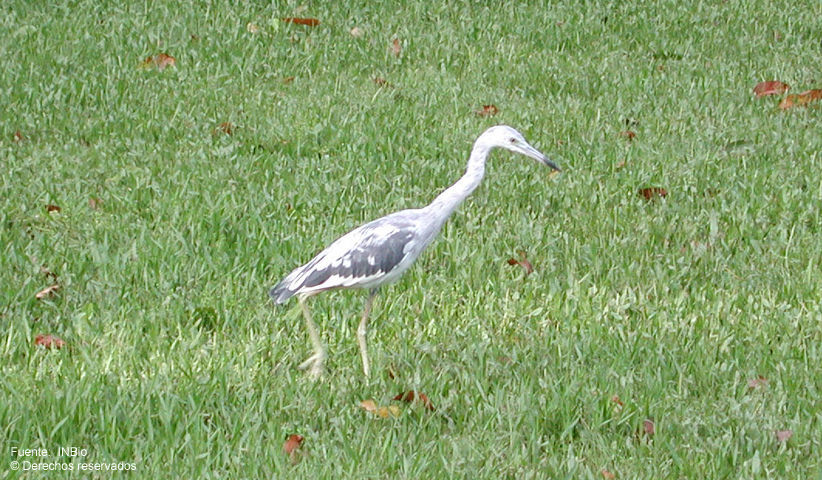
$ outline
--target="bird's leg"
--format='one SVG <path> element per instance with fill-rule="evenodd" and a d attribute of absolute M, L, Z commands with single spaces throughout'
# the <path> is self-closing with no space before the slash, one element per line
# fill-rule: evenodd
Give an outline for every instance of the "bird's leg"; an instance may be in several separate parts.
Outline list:
<path fill-rule="evenodd" d="M 368 317 L 371 310 L 374 298 L 377 292 L 377 289 L 371 289 L 366 303 L 365 309 L 362 315 L 357 331 L 357 338 L 361 353 L 364 373 L 367 378 L 370 373 L 370 366 L 367 351 L 366 340 Z"/>
<path fill-rule="evenodd" d="M 310 357 L 300 364 L 298 368 L 302 370 L 308 370 L 310 375 L 315 379 L 319 377 L 323 374 L 326 353 L 319 336 L 316 326 L 312 320 L 305 298 L 299 296 L 298 298 L 305 320 L 310 339 L 313 345 L 314 352 Z"/>

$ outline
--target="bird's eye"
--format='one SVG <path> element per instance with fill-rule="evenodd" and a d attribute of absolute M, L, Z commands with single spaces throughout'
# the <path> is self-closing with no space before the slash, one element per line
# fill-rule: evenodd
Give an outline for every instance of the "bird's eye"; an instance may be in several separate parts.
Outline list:
<path fill-rule="evenodd" d="M 516 138 L 512 137 L 509 140 L 510 143 L 512 144 L 516 143 Z"/>

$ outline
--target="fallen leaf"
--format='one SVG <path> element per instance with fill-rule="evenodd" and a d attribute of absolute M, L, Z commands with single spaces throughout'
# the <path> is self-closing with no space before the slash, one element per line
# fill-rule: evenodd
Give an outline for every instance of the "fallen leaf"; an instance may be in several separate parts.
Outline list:
<path fill-rule="evenodd" d="M 534 269 L 531 263 L 527 260 L 526 255 L 524 251 L 518 251 L 520 257 L 520 261 L 513 258 L 509 258 L 506 262 L 510 265 L 518 265 L 522 267 L 525 271 L 526 276 L 533 273 Z"/>
<path fill-rule="evenodd" d="M 52 278 L 56 280 L 57 279 L 57 275 L 48 269 L 45 265 L 41 265 L 39 269 L 41 274 L 46 275 L 44 276 Z"/>
<path fill-rule="evenodd" d="M 377 408 L 376 415 L 382 418 L 396 417 L 400 415 L 401 411 L 396 405 L 391 405 L 386 407 L 382 406 Z"/>
<path fill-rule="evenodd" d="M 25 138 L 23 134 L 18 130 L 14 132 L 13 138 L 14 142 L 19 143 L 26 139 Z"/>
<path fill-rule="evenodd" d="M 601 470 L 602 477 L 608 480 L 612 480 L 616 478 L 614 474 L 606 469 L 602 468 Z"/>
<path fill-rule="evenodd" d="M 234 130 L 234 125 L 230 122 L 223 122 L 213 129 L 212 135 L 217 135 L 221 133 L 229 136 L 233 134 Z"/>
<path fill-rule="evenodd" d="M 59 349 L 63 348 L 67 344 L 64 340 L 56 336 L 49 334 L 40 334 L 35 337 L 34 345 L 41 346 L 47 349 Z"/>
<path fill-rule="evenodd" d="M 282 79 L 282 83 L 287 85 L 288 84 L 292 83 L 295 79 L 295 77 L 293 76 L 287 76 Z"/>
<path fill-rule="evenodd" d="M 653 200 L 658 197 L 666 197 L 668 193 L 664 188 L 658 187 L 646 187 L 648 188 L 643 188 L 639 190 L 639 194 L 647 200 L 649 201 Z"/>
<path fill-rule="evenodd" d="M 624 408 L 624 403 L 623 403 L 618 395 L 613 395 L 610 400 L 613 404 L 612 412 L 615 414 L 621 414 Z"/>
<path fill-rule="evenodd" d="M 52 296 L 56 291 L 60 289 L 60 284 L 53 284 L 43 289 L 35 294 L 35 299 L 43 299 L 47 297 Z"/>
<path fill-rule="evenodd" d="M 489 116 L 493 116 L 499 113 L 499 109 L 495 105 L 491 104 L 489 105 L 483 105 L 482 108 L 475 111 L 475 114 L 482 117 Z"/>
<path fill-rule="evenodd" d="M 399 56 L 402 50 L 402 47 L 400 42 L 398 38 L 394 38 L 392 42 L 392 46 L 391 49 L 392 53 L 395 57 Z"/>
<path fill-rule="evenodd" d="M 361 401 L 359 406 L 369 413 L 372 413 L 382 418 L 395 417 L 401 413 L 399 407 L 392 405 L 387 407 L 383 406 L 378 406 L 374 401 L 369 399 Z"/>
<path fill-rule="evenodd" d="M 527 259 L 524 251 L 520 251 L 519 254 L 520 252 L 521 259 L 519 263 L 524 269 L 526 275 L 533 273 L 534 269 L 532 265 Z"/>
<path fill-rule="evenodd" d="M 779 103 L 778 107 L 783 110 L 791 108 L 797 105 L 800 99 L 798 94 L 792 94 L 787 96 Z"/>
<path fill-rule="evenodd" d="M 627 131 L 621 131 L 619 135 L 626 138 L 630 141 L 634 140 L 636 137 L 636 133 L 630 130 L 625 130 Z"/>
<path fill-rule="evenodd" d="M 791 438 L 793 434 L 792 430 L 777 430 L 775 433 L 778 442 L 783 443 L 787 441 Z"/>
<path fill-rule="evenodd" d="M 381 77 L 375 77 L 373 80 L 376 85 L 388 88 L 394 88 L 394 85 L 385 79 Z"/>
<path fill-rule="evenodd" d="M 47 204 L 45 207 L 46 211 L 50 213 L 53 212 L 59 212 L 61 211 L 61 207 L 51 204 Z"/>
<path fill-rule="evenodd" d="M 176 59 L 172 56 L 165 53 L 161 53 L 156 55 L 147 57 L 140 65 L 141 68 L 150 68 L 154 67 L 161 71 L 169 67 L 176 67 Z"/>
<path fill-rule="evenodd" d="M 101 206 L 103 202 L 99 197 L 90 197 L 88 201 L 89 207 L 95 210 L 98 210 Z"/>
<path fill-rule="evenodd" d="M 758 98 L 760 97 L 772 95 L 781 95 L 791 88 L 789 85 L 780 81 L 764 81 L 759 83 L 754 87 L 753 92 Z"/>
<path fill-rule="evenodd" d="M 304 437 L 300 435 L 296 434 L 290 434 L 286 440 L 283 445 L 283 450 L 286 455 L 288 455 L 292 463 L 296 463 L 297 459 L 297 455 L 301 446 L 302 442 L 304 441 Z"/>
<path fill-rule="evenodd" d="M 806 106 L 810 103 L 817 100 L 822 99 L 822 89 L 813 89 L 797 94 L 791 94 L 786 96 L 779 104 L 779 108 L 784 110 L 790 108 L 798 106 Z"/>
<path fill-rule="evenodd" d="M 748 381 L 748 385 L 749 389 L 763 388 L 767 387 L 768 383 L 768 379 L 761 375 L 756 376 L 758 377 L 753 378 Z"/>
<path fill-rule="evenodd" d="M 281 19 L 283 22 L 314 27 L 320 24 L 319 20 L 315 18 L 286 17 Z"/>
<path fill-rule="evenodd" d="M 176 67 L 176 59 L 170 55 L 163 53 L 159 53 L 155 58 L 155 63 L 159 71 L 161 71 L 168 67 Z"/>
<path fill-rule="evenodd" d="M 428 397 L 423 393 L 417 392 L 413 390 L 409 390 L 394 397 L 393 400 L 398 401 L 403 401 L 407 403 L 411 403 L 415 401 L 415 400 L 423 405 L 427 409 L 434 412 L 434 408 L 431 403 Z"/>
<path fill-rule="evenodd" d="M 372 413 L 376 411 L 377 407 L 376 403 L 372 400 L 368 399 L 369 400 L 364 400 L 360 402 L 360 407 L 367 411 L 368 412 Z"/>
<path fill-rule="evenodd" d="M 655 425 L 652 419 L 646 419 L 644 420 L 643 421 L 643 432 L 647 435 L 652 437 L 655 433 Z"/>
<path fill-rule="evenodd" d="M 246 27 L 248 32 L 254 34 L 258 33 L 260 29 L 258 25 L 254 24 L 253 22 L 249 22 Z"/>
<path fill-rule="evenodd" d="M 353 37 L 357 38 L 361 38 L 363 36 L 364 32 L 361 28 L 357 27 L 353 27 L 350 31 L 350 33 Z"/>

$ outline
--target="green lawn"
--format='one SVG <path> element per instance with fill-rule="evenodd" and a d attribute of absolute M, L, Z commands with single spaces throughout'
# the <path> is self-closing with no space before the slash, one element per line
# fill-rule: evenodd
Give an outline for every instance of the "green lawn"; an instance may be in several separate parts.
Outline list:
<path fill-rule="evenodd" d="M 822 478 L 822 165 L 821 104 L 780 111 L 778 97 L 755 98 L 751 91 L 760 80 L 784 80 L 794 93 L 822 86 L 822 3 L 759 0 L 515 3 L 424 2 L 300 3 L 234 2 L 56 2 L 12 0 L 0 4 L 0 453 L 0 478 L 67 478 L 67 473 L 13 470 L 13 463 L 134 465 L 133 478 L 693 478 Z M 296 302 L 276 308 L 266 294 L 271 286 L 338 236 L 363 222 L 398 209 L 424 205 L 461 174 L 472 142 L 487 126 L 511 124 L 564 169 L 556 177 L 523 157 L 496 151 L 489 162 L 485 182 L 451 219 L 436 242 L 405 277 L 376 297 L 369 343 L 373 375 L 364 380 L 354 334 L 365 293 L 336 291 L 310 300 L 330 354 L 325 378 L 315 383 L 295 367 L 312 352 Z M 358 407 L 362 400 L 399 407 L 399 416 L 383 419 Z M 435 410 L 391 400 L 409 389 L 427 394 Z M 293 465 L 282 444 L 291 433 L 305 438 Z M 160 52 L 173 56 L 177 65 L 161 70 L 141 63 Z M 67 342 L 61 350 L 35 346 L 38 334 L 54 334 Z M 506 262 L 523 250 L 536 270 L 530 275 Z M 646 187 L 665 188 L 667 196 L 648 201 L 637 192 Z M 12 449 L 47 448 L 48 457 L 17 456 Z M 283 23 L 281 17 L 318 18 L 315 27 Z M 101 470 L 73 474 L 75 478 L 121 476 Z M 483 118 L 474 112 L 493 103 L 499 114 Z M 41 300 L 34 295 L 55 282 L 60 289 Z M 59 455 L 59 447 L 82 447 L 84 455 Z"/>

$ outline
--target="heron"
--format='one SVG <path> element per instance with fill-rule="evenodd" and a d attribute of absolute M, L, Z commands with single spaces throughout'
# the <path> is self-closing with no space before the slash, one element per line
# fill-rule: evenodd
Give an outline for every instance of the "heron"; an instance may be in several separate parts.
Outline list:
<path fill-rule="evenodd" d="M 336 240 L 305 264 L 296 268 L 269 291 L 270 296 L 276 304 L 283 304 L 293 296 L 297 296 L 314 353 L 298 366 L 302 370 L 307 370 L 313 378 L 322 376 L 327 355 L 306 302 L 308 298 L 325 291 L 340 289 L 365 289 L 369 293 L 356 333 L 366 379 L 371 374 L 366 342 L 368 320 L 377 291 L 382 286 L 396 281 L 414 262 L 439 233 L 443 225 L 457 208 L 479 185 L 484 175 L 486 161 L 492 149 L 503 148 L 532 158 L 558 172 L 560 168 L 542 153 L 527 142 L 521 133 L 509 126 L 497 125 L 487 129 L 478 137 L 473 145 L 464 175 L 452 185 L 443 191 L 426 207 L 395 212 L 359 226 Z"/>

